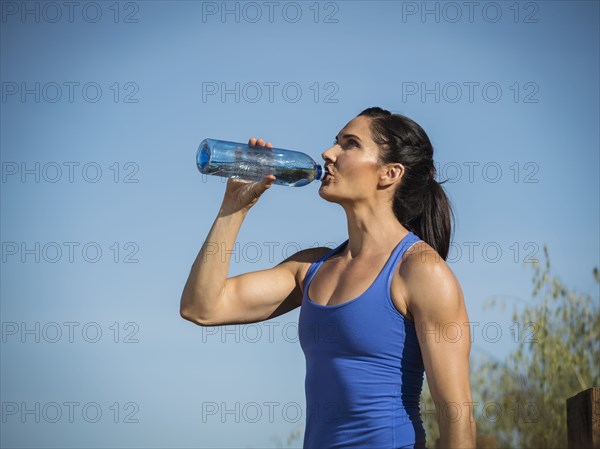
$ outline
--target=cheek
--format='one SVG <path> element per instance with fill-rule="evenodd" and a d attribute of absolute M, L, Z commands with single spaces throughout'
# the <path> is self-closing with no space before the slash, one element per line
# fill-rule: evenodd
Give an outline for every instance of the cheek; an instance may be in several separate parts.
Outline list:
<path fill-rule="evenodd" d="M 337 168 L 344 173 L 344 177 L 350 179 L 353 183 L 357 183 L 361 185 L 377 183 L 377 163 L 369 160 L 346 160 Z"/>

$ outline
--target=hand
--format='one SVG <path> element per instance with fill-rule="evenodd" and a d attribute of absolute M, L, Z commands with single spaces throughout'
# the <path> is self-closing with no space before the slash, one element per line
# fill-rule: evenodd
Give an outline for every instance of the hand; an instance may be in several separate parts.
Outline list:
<path fill-rule="evenodd" d="M 233 178 L 229 178 L 227 184 L 221 210 L 226 213 L 232 213 L 242 210 L 246 212 L 257 202 L 260 197 L 273 183 L 276 179 L 274 175 L 268 175 L 259 182 L 255 182 Z M 265 143 L 262 138 L 256 139 L 253 136 L 248 142 L 250 146 L 258 146 L 268 148 L 274 148 L 270 141 Z"/>

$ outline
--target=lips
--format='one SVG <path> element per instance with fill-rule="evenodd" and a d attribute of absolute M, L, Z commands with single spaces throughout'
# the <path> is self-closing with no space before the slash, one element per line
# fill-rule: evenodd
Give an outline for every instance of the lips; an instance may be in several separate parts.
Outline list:
<path fill-rule="evenodd" d="M 334 176 L 328 173 L 324 177 L 321 182 L 327 184 L 328 184 L 333 181 Z"/>

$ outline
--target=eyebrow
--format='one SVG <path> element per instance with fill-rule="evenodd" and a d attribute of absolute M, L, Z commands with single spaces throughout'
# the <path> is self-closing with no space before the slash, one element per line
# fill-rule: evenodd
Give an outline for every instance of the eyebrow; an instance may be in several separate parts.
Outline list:
<path fill-rule="evenodd" d="M 345 138 L 354 138 L 358 141 L 361 142 L 361 140 L 358 136 L 351 134 L 345 134 L 340 137 Z M 336 140 L 338 140 L 338 136 L 336 136 Z"/>

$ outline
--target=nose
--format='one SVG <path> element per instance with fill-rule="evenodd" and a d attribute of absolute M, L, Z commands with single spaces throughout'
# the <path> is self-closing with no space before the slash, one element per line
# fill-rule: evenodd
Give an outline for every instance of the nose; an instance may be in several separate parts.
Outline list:
<path fill-rule="evenodd" d="M 336 145 L 335 145 L 324 151 L 321 155 L 325 162 L 326 166 L 328 162 L 333 163 L 335 162 L 335 151 Z"/>

